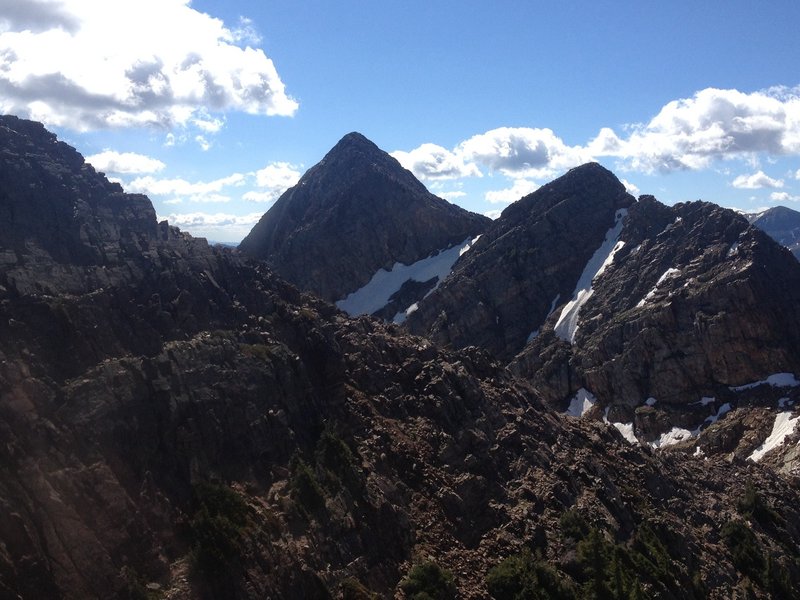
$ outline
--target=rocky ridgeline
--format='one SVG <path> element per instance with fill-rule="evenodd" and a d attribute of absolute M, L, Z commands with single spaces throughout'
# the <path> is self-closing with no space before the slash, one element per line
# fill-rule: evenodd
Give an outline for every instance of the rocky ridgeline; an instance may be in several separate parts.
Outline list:
<path fill-rule="evenodd" d="M 628 444 L 615 429 L 600 423 L 563 417 L 547 409 L 535 390 L 475 347 L 452 352 L 369 318 L 349 319 L 326 303 L 298 292 L 264 267 L 155 222 L 151 206 L 112 187 L 39 126 L 5 117 L 0 120 L 0 153 L 5 159 L 0 212 L 20 216 L 31 201 L 63 213 L 63 248 L 43 235 L 47 217 L 20 222 L 0 239 L 2 256 L 0 311 L 0 596 L 14 598 L 307 598 L 401 596 L 416 579 L 402 580 L 416 561 L 444 579 L 439 567 L 451 573 L 460 598 L 484 598 L 500 576 L 489 571 L 510 556 L 510 582 L 532 581 L 563 597 L 584 597 L 588 592 L 660 598 L 787 597 L 800 586 L 798 488 L 793 478 L 742 460 L 697 459 Z M 43 168 L 61 174 L 31 197 L 28 183 L 15 187 L 6 173 L 16 159 L 31 173 Z M 101 232 L 103 252 L 80 237 L 81 230 Z M 57 195 L 59 185 L 95 192 Z M 72 217 L 81 200 L 90 220 Z"/>
<path fill-rule="evenodd" d="M 433 195 L 408 171 L 393 158 L 359 133 L 350 133 L 340 140 L 328 154 L 305 174 L 297 184 L 282 195 L 241 243 L 240 250 L 253 257 L 264 259 L 282 276 L 302 289 L 308 290 L 331 302 L 339 300 L 365 285 L 379 269 L 390 270 L 397 262 L 408 265 L 439 251 L 476 236 L 485 228 L 490 219 L 466 211 Z"/>
<path fill-rule="evenodd" d="M 407 328 L 414 333 L 428 336 L 437 343 L 454 347 L 481 346 L 503 361 L 510 361 L 524 346 L 531 334 L 541 326 L 550 313 L 569 299 L 582 270 L 615 222 L 615 214 L 636 202 L 611 172 L 596 164 L 589 164 L 574 170 L 508 207 L 455 266 L 449 278 L 423 302 L 407 321 Z"/>

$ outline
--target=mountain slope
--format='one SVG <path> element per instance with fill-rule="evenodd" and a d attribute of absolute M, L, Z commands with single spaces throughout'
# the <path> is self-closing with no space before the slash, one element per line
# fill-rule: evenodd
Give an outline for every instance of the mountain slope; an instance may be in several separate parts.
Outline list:
<path fill-rule="evenodd" d="M 788 248 L 800 260 L 800 212 L 781 206 L 777 206 L 756 214 L 749 214 L 745 215 L 752 224 L 764 231 L 774 239 Z"/>
<path fill-rule="evenodd" d="M 581 166 L 509 207 L 460 261 L 444 284 L 422 301 L 406 323 L 409 330 L 451 347 L 475 345 L 486 349 L 532 383 L 550 405 L 562 411 L 571 405 L 578 415 L 594 401 L 609 412 L 597 409 L 591 414 L 627 426 L 628 438 L 659 444 L 662 437 L 680 429 L 685 440 L 693 441 L 702 429 L 736 407 L 777 407 L 778 400 L 794 401 L 794 391 L 783 390 L 780 396 L 745 386 L 780 373 L 800 374 L 800 267 L 788 251 L 732 211 L 701 202 L 666 207 L 648 195 L 635 202 L 611 173 L 593 164 Z M 753 424 L 746 426 L 740 425 L 736 443 L 709 443 L 718 451 L 752 453 L 752 435 L 762 440 L 768 435 Z M 798 459 L 793 454 L 781 468 L 793 469 Z"/>
<path fill-rule="evenodd" d="M 796 548 L 800 542 L 799 491 L 793 482 L 755 464 L 713 458 L 699 460 L 628 445 L 613 427 L 559 416 L 543 406 L 537 393 L 479 350 L 447 351 L 371 319 L 348 319 L 331 306 L 284 283 L 259 262 L 251 262 L 156 222 L 149 202 L 119 192 L 40 126 L 0 117 L 0 211 L 20 216 L 31 201 L 66 217 L 76 212 L 56 244 L 45 235 L 55 227 L 47 218 L 20 220 L 0 238 L 0 473 L 0 596 L 12 598 L 317 598 L 401 595 L 400 582 L 418 556 L 453 571 L 460 598 L 487 598 L 486 573 L 502 559 L 530 552 L 542 577 L 551 573 L 572 599 L 584 587 L 654 598 L 727 598 L 753 590 L 762 597 L 784 598 L 800 585 Z M 603 556 L 615 556 L 616 566 L 604 579 L 594 567 Z"/>
<path fill-rule="evenodd" d="M 742 385 L 779 372 L 800 372 L 800 264 L 783 248 L 732 211 L 698 201 L 667 207 L 648 196 L 633 205 L 620 235 L 621 247 L 604 273 L 592 282 L 593 294 L 582 307 L 575 336 L 570 341 L 558 336 L 557 324 L 563 309 L 552 314 L 541 334 L 517 359 L 516 364 L 554 398 L 566 398 L 582 386 L 610 402 L 636 407 L 650 397 L 671 404 L 683 404 L 719 394 L 719 388 Z"/>
<path fill-rule="evenodd" d="M 540 327 L 549 313 L 568 299 L 584 267 L 624 210 L 636 201 L 611 173 L 594 162 L 572 170 L 567 174 L 508 207 L 455 266 L 450 278 L 429 296 L 409 318 L 407 325 L 412 333 L 428 335 L 437 343 L 459 347 L 479 345 L 507 362 L 521 350 L 532 333 Z"/>
<path fill-rule="evenodd" d="M 330 301 L 341 300 L 366 284 L 380 269 L 391 270 L 396 263 L 409 265 L 455 245 L 467 242 L 483 230 L 489 219 L 464 210 L 430 194 L 420 182 L 394 159 L 360 134 L 352 133 L 342 138 L 326 156 L 306 173 L 296 185 L 281 196 L 238 247 L 248 255 L 266 260 L 275 270 L 289 281 Z"/>

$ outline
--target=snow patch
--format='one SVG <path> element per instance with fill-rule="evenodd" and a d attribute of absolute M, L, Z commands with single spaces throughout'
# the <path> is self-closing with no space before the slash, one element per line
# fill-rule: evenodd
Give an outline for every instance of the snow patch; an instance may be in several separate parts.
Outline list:
<path fill-rule="evenodd" d="M 694 437 L 693 432 L 679 427 L 674 427 L 669 431 L 662 434 L 659 439 L 650 443 L 651 447 L 656 448 L 661 448 L 673 445 L 687 440 Z"/>
<path fill-rule="evenodd" d="M 584 388 L 580 388 L 571 400 L 569 405 L 564 414 L 575 417 L 581 417 L 587 413 L 597 402 L 597 398 L 590 392 Z"/>
<path fill-rule="evenodd" d="M 731 244 L 731 245 L 727 253 L 727 257 L 730 257 L 735 255 L 738 254 L 739 243 L 738 241 Z"/>
<path fill-rule="evenodd" d="M 616 423 L 612 423 L 627 441 L 635 445 L 639 443 L 639 441 L 634 432 L 634 427 L 633 423 L 618 423 L 614 422 Z"/>
<path fill-rule="evenodd" d="M 800 417 L 799 415 L 791 419 L 791 412 L 779 412 L 776 416 L 770 436 L 748 457 L 755 462 L 758 462 L 770 451 L 783 443 L 787 437 L 794 433 L 795 428 Z"/>
<path fill-rule="evenodd" d="M 546 321 L 554 311 L 560 298 L 560 293 L 552 301 L 548 312 L 544 320 Z M 528 336 L 526 340 L 526 344 L 530 342 L 537 337 L 540 331 L 539 327 Z"/>
<path fill-rule="evenodd" d="M 664 281 L 677 277 L 681 273 L 680 269 L 674 268 L 668 268 L 660 277 L 652 289 L 646 294 L 644 298 L 637 303 L 636 307 L 642 307 L 647 302 L 651 301 L 655 295 L 659 287 Z"/>
<path fill-rule="evenodd" d="M 408 307 L 405 311 L 398 312 L 393 318 L 392 322 L 396 324 L 403 324 L 409 315 L 418 310 L 418 304 L 419 303 L 415 302 Z"/>
<path fill-rule="evenodd" d="M 480 238 L 482 235 L 481 233 L 474 238 L 467 244 L 462 246 L 459 252 L 459 256 L 461 256 L 467 252 Z"/>
<path fill-rule="evenodd" d="M 436 277 L 437 281 L 434 290 L 450 273 L 453 266 L 461 254 L 469 249 L 475 240 L 469 239 L 409 265 L 396 262 L 391 270 L 380 269 L 372 277 L 368 283 L 361 288 L 351 293 L 346 297 L 336 302 L 336 307 L 352 316 L 356 316 L 364 314 L 372 314 L 385 306 L 393 294 L 400 290 L 403 284 L 409 280 L 424 282 Z M 411 313 L 405 312 L 406 316 Z"/>
<path fill-rule="evenodd" d="M 716 423 L 721 417 L 731 410 L 731 405 L 728 403 L 724 403 L 726 404 L 721 405 L 716 414 L 708 417 L 705 420 L 706 423 L 709 423 L 709 425 Z"/>
<path fill-rule="evenodd" d="M 702 397 L 699 401 L 691 403 L 690 402 L 690 406 L 699 404 L 703 406 L 706 406 L 715 402 L 715 398 L 713 397 Z"/>
<path fill-rule="evenodd" d="M 790 373 L 778 373 L 771 375 L 764 380 L 763 380 L 739 386 L 730 387 L 729 390 L 737 392 L 751 389 L 761 385 L 768 384 L 774 387 L 795 387 L 800 386 L 800 381 L 797 380 L 794 374 Z"/>
<path fill-rule="evenodd" d="M 578 327 L 578 317 L 581 308 L 593 294 L 592 282 L 603 273 L 608 266 L 613 263 L 614 256 L 624 245 L 624 241 L 617 241 L 622 230 L 624 219 L 627 214 L 627 209 L 621 209 L 616 212 L 614 226 L 608 231 L 602 244 L 595 252 L 586 265 L 576 285 L 572 300 L 565 305 L 554 328 L 558 337 L 573 344 Z"/>

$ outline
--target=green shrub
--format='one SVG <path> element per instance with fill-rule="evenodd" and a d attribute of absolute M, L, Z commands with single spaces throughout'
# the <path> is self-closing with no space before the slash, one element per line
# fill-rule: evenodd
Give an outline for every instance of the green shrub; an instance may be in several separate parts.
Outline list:
<path fill-rule="evenodd" d="M 356 579 L 351 577 L 344 579 L 341 583 L 341 594 L 342 600 L 376 600 L 380 597 L 377 594 L 373 593 Z"/>
<path fill-rule="evenodd" d="M 588 524 L 579 513 L 577 509 L 569 509 L 562 514 L 559 520 L 562 533 L 565 537 L 579 541 L 588 535 L 590 528 Z"/>
<path fill-rule="evenodd" d="M 241 496 L 226 486 L 213 484 L 201 483 L 193 489 L 193 501 L 194 511 L 189 523 L 189 533 L 192 544 L 193 567 L 212 581 L 216 580 L 226 572 L 231 564 L 240 554 L 242 533 L 247 523 L 248 508 Z"/>
<path fill-rule="evenodd" d="M 354 456 L 347 444 L 331 430 L 326 429 L 318 439 L 315 455 L 316 462 L 324 468 L 332 478 L 342 483 L 352 491 L 359 487 L 361 480 Z"/>
<path fill-rule="evenodd" d="M 781 519 L 777 512 L 769 506 L 758 492 L 752 480 L 748 480 L 741 498 L 737 502 L 736 507 L 738 512 L 745 517 L 754 519 L 764 527 L 779 523 Z"/>
<path fill-rule="evenodd" d="M 292 496 L 300 509 L 307 514 L 314 513 L 324 507 L 325 503 L 324 494 L 312 469 L 300 457 L 294 456 L 290 463 L 290 485 Z"/>
<path fill-rule="evenodd" d="M 633 545 L 635 552 L 632 556 L 633 563 L 642 571 L 648 574 L 655 579 L 670 587 L 674 580 L 673 573 L 674 569 L 672 559 L 667 548 L 653 529 L 648 523 L 644 522 L 636 529 Z"/>
<path fill-rule="evenodd" d="M 456 598 L 457 591 L 452 573 L 442 569 L 434 561 L 424 561 L 413 565 L 408 574 L 400 583 L 400 587 L 409 600 L 450 600 Z"/>
<path fill-rule="evenodd" d="M 577 547 L 578 558 L 588 581 L 583 585 L 583 598 L 608 599 L 614 598 L 606 578 L 613 573 L 609 568 L 609 559 L 613 554 L 613 546 L 606 541 L 601 531 L 596 528 L 592 528 L 584 539 L 580 541 Z"/>
<path fill-rule="evenodd" d="M 575 597 L 572 590 L 562 581 L 562 577 L 551 567 L 544 562 L 534 558 L 530 551 L 526 550 L 522 553 L 514 556 L 508 557 L 488 572 L 486 580 L 488 590 L 491 596 L 497 600 L 542 600 L 557 599 L 569 600 Z"/>
<path fill-rule="evenodd" d="M 729 521 L 722 528 L 722 537 L 729 549 L 734 566 L 743 574 L 748 576 L 761 583 L 766 564 L 760 545 L 755 535 L 747 525 L 740 521 Z"/>

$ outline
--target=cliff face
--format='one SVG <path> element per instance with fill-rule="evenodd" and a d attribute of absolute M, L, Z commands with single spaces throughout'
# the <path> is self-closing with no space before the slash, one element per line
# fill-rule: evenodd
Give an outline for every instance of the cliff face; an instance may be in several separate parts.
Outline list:
<path fill-rule="evenodd" d="M 358 133 L 351 133 L 340 140 L 332 150 L 303 176 L 297 185 L 281 196 L 242 242 L 240 248 L 245 254 L 266 260 L 279 274 L 302 289 L 310 291 L 331 302 L 340 300 L 368 283 L 379 269 L 391 270 L 396 262 L 408 265 L 478 235 L 489 222 L 487 218 L 471 213 L 430 194 L 420 182 L 394 159 Z"/>
<path fill-rule="evenodd" d="M 521 350 L 532 333 L 542 325 L 549 313 L 569 299 L 582 270 L 615 222 L 617 213 L 633 204 L 634 200 L 611 173 L 596 163 L 577 168 L 508 207 L 456 265 L 450 277 L 422 302 L 406 323 L 412 333 L 427 335 L 437 343 L 458 347 L 477 345 L 487 349 L 502 360 L 509 361 Z"/>
<path fill-rule="evenodd" d="M 582 386 L 593 391 L 597 396 L 635 407 L 650 397 L 669 403 L 686 403 L 717 394 L 719 389 L 758 381 L 774 373 L 800 371 L 800 266 L 788 252 L 730 210 L 699 202 L 666 207 L 648 196 L 632 206 L 620 236 L 621 246 L 606 269 L 592 284 L 593 294 L 580 309 L 577 329 L 572 343 L 559 338 L 556 325 L 562 313 L 556 310 L 539 336 L 515 360 L 518 371 L 528 373 L 542 390 L 549 390 L 553 397 L 565 397 Z"/>
<path fill-rule="evenodd" d="M 33 195 L 28 185 L 3 184 L 0 211 L 21 216 L 31 201 L 64 215 L 61 244 L 44 235 L 49 217 L 28 218 L 2 237 L 0 275 L 0 474 L 0 595 L 12 598 L 127 598 L 158 594 L 168 598 L 345 598 L 370 590 L 386 596 L 400 595 L 399 583 L 416 557 L 428 557 L 453 573 L 461 597 L 487 597 L 486 572 L 504 558 L 533 550 L 542 580 L 552 572 L 571 598 L 587 586 L 664 598 L 729 598 L 752 586 L 763 598 L 800 587 L 795 548 L 800 541 L 797 485 L 771 470 L 738 460 L 698 459 L 631 445 L 605 424 L 562 417 L 544 407 L 538 393 L 480 350 L 447 351 L 369 318 L 349 319 L 329 305 L 286 284 L 262 264 L 209 246 L 154 220 L 151 207 L 140 197 L 126 195 L 79 162 L 79 155 L 31 123 L 0 119 L 0 155 L 4 156 L 3 178 L 15 162 L 60 173 Z M 618 579 L 598 580 L 591 562 L 599 556 L 617 556 Z M 739 560 L 743 535 L 752 561 Z M 60 187 L 93 191 L 59 195 Z M 579 320 L 587 340 L 594 330 Z"/>

